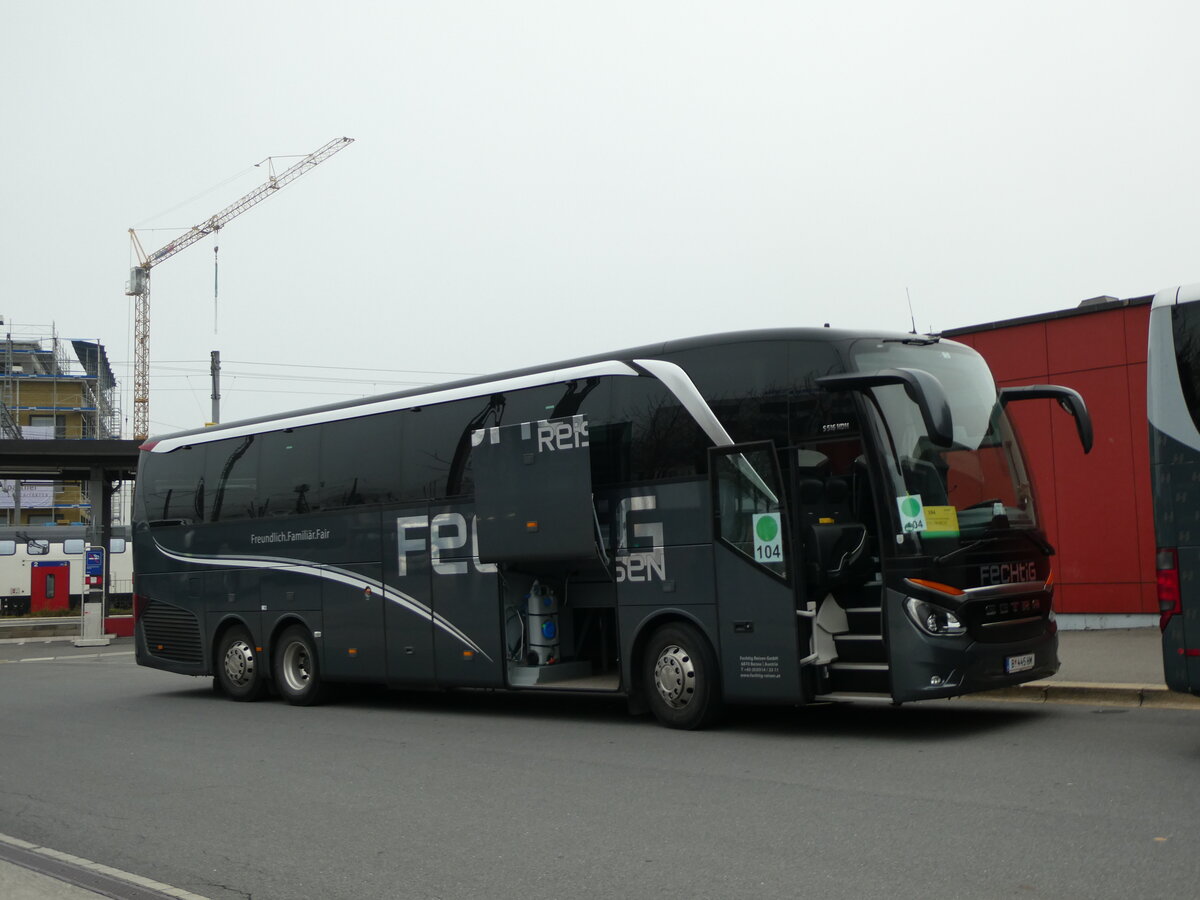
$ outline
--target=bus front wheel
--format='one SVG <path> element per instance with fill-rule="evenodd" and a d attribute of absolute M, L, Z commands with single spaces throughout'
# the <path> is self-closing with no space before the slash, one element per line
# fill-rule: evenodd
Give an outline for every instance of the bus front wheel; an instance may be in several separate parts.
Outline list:
<path fill-rule="evenodd" d="M 293 625 L 284 631 L 277 642 L 273 655 L 274 682 L 281 696 L 291 705 L 306 706 L 315 705 L 323 698 L 324 686 L 320 676 L 317 653 L 312 637 L 306 629 L 298 625 Z"/>
<path fill-rule="evenodd" d="M 648 704 L 659 723 L 668 727 L 684 729 L 697 729 L 712 723 L 719 715 L 722 707 L 715 656 L 708 642 L 696 628 L 682 623 L 674 623 L 658 628 L 647 644 L 643 672 L 643 684 Z"/>
<path fill-rule="evenodd" d="M 267 692 L 267 674 L 262 665 L 261 657 L 250 633 L 244 626 L 237 625 L 225 631 L 218 645 L 216 657 L 216 679 L 225 694 L 232 699 L 245 702 L 260 700 Z"/>

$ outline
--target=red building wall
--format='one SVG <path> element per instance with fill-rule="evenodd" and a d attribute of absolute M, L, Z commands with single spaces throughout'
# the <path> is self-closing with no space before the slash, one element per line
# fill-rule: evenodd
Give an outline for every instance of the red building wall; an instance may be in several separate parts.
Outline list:
<path fill-rule="evenodd" d="M 1125 614 L 1157 613 L 1146 403 L 1146 352 L 1149 312 L 1149 297 L 950 331 L 945 336 L 974 347 L 986 358 L 1000 386 L 1040 383 L 1062 384 L 1080 391 L 1089 407 L 1096 433 L 1091 454 L 1082 455 L 1072 418 L 1051 401 L 1028 401 L 1008 407 L 1025 447 L 1047 536 L 1057 549 L 1054 566 L 1057 582 L 1056 607 L 1060 613 Z"/>

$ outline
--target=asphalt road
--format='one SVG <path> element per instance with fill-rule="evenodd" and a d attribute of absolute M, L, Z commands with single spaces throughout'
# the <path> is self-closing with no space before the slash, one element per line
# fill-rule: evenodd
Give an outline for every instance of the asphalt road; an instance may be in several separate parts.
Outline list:
<path fill-rule="evenodd" d="M 0 833 L 65 851 L 212 898 L 344 898 L 779 897 L 1192 897 L 1200 880 L 1199 716 L 1193 711 L 950 701 L 923 705 L 741 710 L 718 730 L 678 733 L 629 716 L 618 699 L 520 695 L 355 692 L 324 708 L 296 709 L 274 701 L 241 705 L 213 695 L 208 682 L 138 668 L 125 642 L 83 654 L 51 645 L 3 654 L 62 658 L 0 665 Z"/>

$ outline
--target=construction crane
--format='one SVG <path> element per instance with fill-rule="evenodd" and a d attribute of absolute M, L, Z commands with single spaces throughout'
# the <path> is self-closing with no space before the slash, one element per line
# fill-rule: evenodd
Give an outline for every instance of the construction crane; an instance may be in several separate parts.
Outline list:
<path fill-rule="evenodd" d="M 134 407 L 133 428 L 135 440 L 145 440 L 149 435 L 149 320 L 150 270 L 198 241 L 217 232 L 232 220 L 349 145 L 354 139 L 345 136 L 332 140 L 278 175 L 272 171 L 268 181 L 216 214 L 150 254 L 144 252 L 135 229 L 129 228 L 133 250 L 139 262 L 132 270 L 125 294 L 134 297 Z"/>

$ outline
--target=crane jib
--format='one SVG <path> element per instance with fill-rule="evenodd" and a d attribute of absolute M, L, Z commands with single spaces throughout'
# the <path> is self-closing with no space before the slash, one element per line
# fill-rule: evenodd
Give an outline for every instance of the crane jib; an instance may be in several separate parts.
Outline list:
<path fill-rule="evenodd" d="M 349 145 L 355 140 L 346 136 L 334 139 L 300 160 L 278 175 L 272 173 L 266 182 L 208 219 L 148 255 L 144 252 L 135 229 L 129 228 L 132 245 L 139 263 L 132 271 L 126 295 L 135 297 L 134 322 L 134 406 L 133 427 L 135 440 L 146 440 L 149 428 L 149 317 L 150 269 L 225 226 L 231 220 L 257 204 Z"/>

